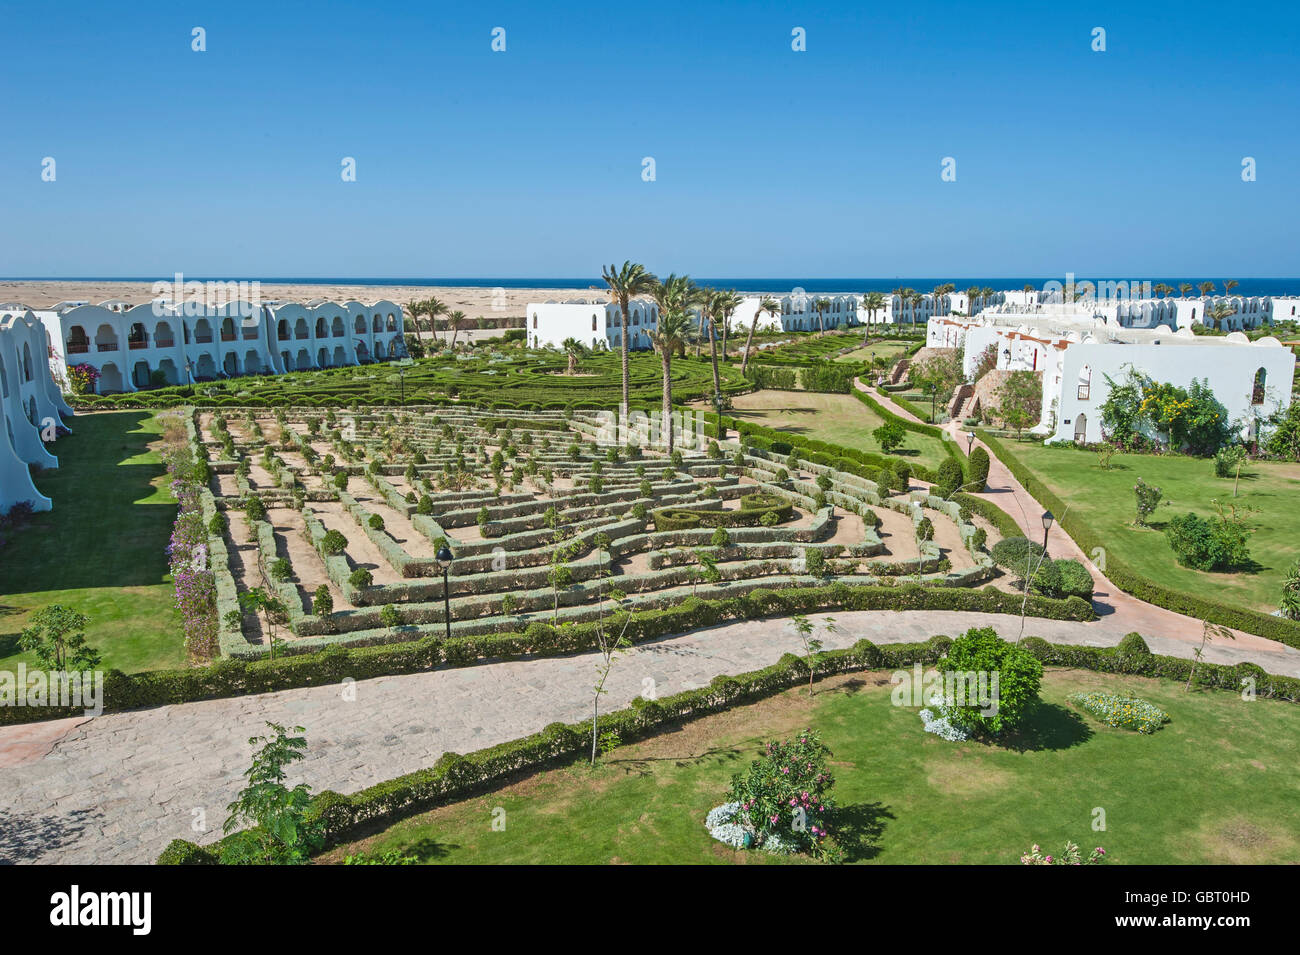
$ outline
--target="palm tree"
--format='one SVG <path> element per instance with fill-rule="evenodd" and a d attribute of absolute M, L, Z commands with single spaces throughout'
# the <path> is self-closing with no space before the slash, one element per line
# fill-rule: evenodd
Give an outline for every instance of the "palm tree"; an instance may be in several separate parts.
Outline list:
<path fill-rule="evenodd" d="M 1185 298 L 1189 292 L 1193 289 L 1193 284 L 1186 282 L 1181 282 L 1179 285 L 1180 296 Z"/>
<path fill-rule="evenodd" d="M 812 304 L 813 309 L 817 312 L 819 324 L 819 336 L 824 336 L 825 332 L 824 319 L 824 312 L 829 309 L 831 304 L 828 298 L 820 297 L 814 300 Z"/>
<path fill-rule="evenodd" d="M 1233 289 L 1239 285 L 1239 282 L 1235 280 L 1224 280 L 1223 284 L 1225 292 L 1225 296 L 1230 295 Z"/>
<path fill-rule="evenodd" d="M 914 290 L 909 297 L 909 303 L 912 309 L 914 320 L 917 311 L 924 300 L 924 295 Z"/>
<path fill-rule="evenodd" d="M 982 307 L 988 304 L 994 296 L 994 290 L 990 287 L 987 286 L 980 289 L 980 294 L 982 302 Z"/>
<path fill-rule="evenodd" d="M 884 297 L 881 292 L 870 292 L 864 296 L 863 307 L 867 313 L 868 317 L 863 343 L 864 348 L 869 342 L 870 338 L 871 324 L 873 323 L 876 312 L 883 310 L 885 306 Z"/>
<path fill-rule="evenodd" d="M 1154 285 L 1154 290 L 1159 297 L 1168 297 L 1168 294 L 1172 292 L 1174 288 L 1162 282 Z"/>
<path fill-rule="evenodd" d="M 459 310 L 451 312 L 448 316 L 448 321 L 451 327 L 451 332 L 450 347 L 454 349 L 455 342 L 459 323 L 466 318 L 465 313 Z"/>
<path fill-rule="evenodd" d="M 777 301 L 769 296 L 764 296 L 760 301 L 752 320 L 747 336 L 741 370 L 742 376 L 746 372 L 751 350 L 752 341 L 760 316 L 765 313 L 773 317 L 781 313 L 782 307 Z"/>
<path fill-rule="evenodd" d="M 411 300 L 405 307 L 405 311 L 410 318 L 415 330 L 417 340 L 421 339 L 421 332 L 419 316 L 427 312 L 427 302 L 424 300 Z"/>
<path fill-rule="evenodd" d="M 612 264 L 603 269 L 602 276 L 621 311 L 621 331 L 620 340 L 622 388 L 621 392 L 620 413 L 625 422 L 627 417 L 629 404 L 629 353 L 628 349 L 629 299 L 651 292 L 657 283 L 655 276 L 642 265 L 625 260 L 621 268 Z"/>
<path fill-rule="evenodd" d="M 743 297 L 733 289 L 720 293 L 718 302 L 722 334 L 721 338 L 722 348 L 722 361 L 728 361 L 728 341 L 730 320 L 735 311 L 743 301 Z"/>
<path fill-rule="evenodd" d="M 652 343 L 659 353 L 662 369 L 662 428 L 667 434 L 667 454 L 671 456 L 673 449 L 671 364 L 673 356 L 683 354 L 692 334 L 692 318 L 690 310 L 693 301 L 699 294 L 689 277 L 671 274 L 661 282 L 657 281 L 648 291 L 658 309 L 658 319 L 655 329 L 650 335 Z"/>
<path fill-rule="evenodd" d="M 1216 284 L 1211 281 L 1203 281 L 1197 285 L 1202 297 L 1207 297 L 1213 293 Z"/>
<path fill-rule="evenodd" d="M 438 317 L 448 313 L 448 306 L 436 297 L 431 297 L 424 302 L 424 308 L 429 317 L 429 328 L 435 343 L 437 342 L 436 329 L 436 322 Z"/>
<path fill-rule="evenodd" d="M 971 286 L 964 291 L 967 298 L 967 315 L 969 316 L 975 313 L 974 305 L 975 299 L 979 297 L 980 293 L 979 287 Z"/>
<path fill-rule="evenodd" d="M 1205 324 L 1213 328 L 1221 330 L 1226 330 L 1221 328 L 1222 322 L 1234 314 L 1236 310 L 1234 306 L 1226 301 L 1222 301 L 1214 304 L 1209 307 L 1204 314 L 1203 318 L 1211 320 Z"/>
<path fill-rule="evenodd" d="M 561 346 L 567 357 L 568 361 L 567 375 L 576 375 L 579 360 L 587 355 L 588 351 L 586 346 L 575 338 L 569 337 L 564 340 Z"/>

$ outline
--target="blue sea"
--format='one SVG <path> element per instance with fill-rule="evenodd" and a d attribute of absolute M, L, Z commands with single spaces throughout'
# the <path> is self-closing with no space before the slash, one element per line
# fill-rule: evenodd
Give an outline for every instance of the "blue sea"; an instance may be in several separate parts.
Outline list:
<path fill-rule="evenodd" d="M 697 284 L 749 293 L 786 293 L 798 287 L 811 294 L 890 292 L 896 288 L 908 287 L 927 293 L 939 284 L 952 283 L 961 291 L 971 286 L 988 287 L 1001 291 L 1021 288 L 1027 284 L 1040 289 L 1049 281 L 1064 283 L 1064 276 L 1030 277 L 1010 277 L 776 278 L 694 277 Z M 570 289 L 606 288 L 599 276 L 546 278 L 462 277 L 445 278 L 381 277 L 187 276 L 186 281 L 258 281 L 269 284 L 442 287 Z M 1239 278 L 1232 294 L 1281 296 L 1300 295 L 1300 278 Z M 1182 281 L 1196 285 L 1206 280 L 1216 281 L 1215 293 L 1222 294 L 1222 280 L 1203 276 L 1180 278 L 1136 275 L 1130 276 L 1079 274 L 1075 276 L 1076 284 L 1085 281 L 1118 281 L 1164 283 L 1177 288 Z M 151 282 L 162 280 L 171 281 L 172 276 L 104 277 L 46 277 L 3 277 L 7 281 Z"/>

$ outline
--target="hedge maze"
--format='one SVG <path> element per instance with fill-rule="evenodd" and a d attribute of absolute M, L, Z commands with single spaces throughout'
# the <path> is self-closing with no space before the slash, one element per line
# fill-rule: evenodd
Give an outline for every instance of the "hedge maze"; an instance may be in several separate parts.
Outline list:
<path fill-rule="evenodd" d="M 212 475 L 202 506 L 212 533 L 210 555 L 217 582 L 221 656 L 248 659 L 314 650 L 333 643 L 355 646 L 402 642 L 445 633 L 443 570 L 437 556 L 444 543 L 452 552 L 446 595 L 453 637 L 526 631 L 531 624 L 581 625 L 629 610 L 670 609 L 693 595 L 707 600 L 794 585 L 920 583 L 934 587 L 973 587 L 993 576 L 987 529 L 977 528 L 963 506 L 920 490 L 886 489 L 862 476 L 789 454 L 689 435 L 672 457 L 653 447 L 644 428 L 616 445 L 597 412 L 468 409 L 425 406 L 351 412 L 307 407 L 194 409 L 192 436 Z M 239 600 L 252 589 L 279 601 L 274 613 Z"/>

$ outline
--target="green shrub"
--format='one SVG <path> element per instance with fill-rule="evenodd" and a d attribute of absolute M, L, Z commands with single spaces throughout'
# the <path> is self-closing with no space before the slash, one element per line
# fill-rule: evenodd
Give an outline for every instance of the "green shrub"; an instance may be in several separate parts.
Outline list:
<path fill-rule="evenodd" d="M 325 533 L 321 541 L 320 547 L 322 552 L 328 556 L 335 556 L 343 553 L 346 549 L 348 545 L 347 538 L 340 532 L 332 529 Z"/>
<path fill-rule="evenodd" d="M 1238 525 L 1226 520 L 1208 520 L 1190 513 L 1170 519 L 1166 527 L 1166 536 L 1177 560 L 1181 565 L 1202 571 L 1227 570 L 1247 564 L 1249 560 L 1245 531 Z"/>
<path fill-rule="evenodd" d="M 944 674 L 953 674 L 955 679 L 963 679 L 962 674 L 988 674 L 991 688 L 991 675 L 997 673 L 996 712 L 989 713 L 990 707 L 977 701 L 961 700 L 952 701 L 944 710 L 952 723 L 969 731 L 999 734 L 1018 725 L 1038 701 L 1043 666 L 1026 648 L 1002 640 L 993 628 L 972 628 L 954 641 L 936 667 Z"/>
<path fill-rule="evenodd" d="M 969 460 L 970 464 L 970 477 L 968 490 L 976 493 L 985 490 L 991 462 L 988 452 L 982 447 L 975 447 L 971 452 Z"/>
<path fill-rule="evenodd" d="M 356 568 L 350 574 L 348 579 L 350 584 L 354 587 L 360 589 L 364 589 L 371 586 L 373 581 L 373 576 L 371 571 L 366 568 Z"/>
<path fill-rule="evenodd" d="M 1042 545 L 1025 537 L 1011 537 L 1002 539 L 993 545 L 990 555 L 995 565 L 1024 578 L 1042 556 L 1044 552 Z"/>
<path fill-rule="evenodd" d="M 316 590 L 313 596 L 312 603 L 312 612 L 319 616 L 325 616 L 330 614 L 333 609 L 333 600 L 328 585 L 322 583 Z"/>
<path fill-rule="evenodd" d="M 1085 600 L 1089 600 L 1093 592 L 1093 581 L 1090 574 L 1085 566 L 1076 559 L 1058 559 L 1053 562 L 1060 579 L 1059 592 L 1053 595 L 1059 597 L 1077 596 Z"/>
<path fill-rule="evenodd" d="M 938 479 L 933 486 L 933 491 L 937 496 L 947 499 L 960 488 L 964 480 L 964 476 L 960 465 L 953 457 L 945 457 L 938 467 Z"/>
<path fill-rule="evenodd" d="M 382 516 L 376 513 L 369 514 L 368 525 L 371 529 L 378 530 L 383 530 L 385 525 Z"/>

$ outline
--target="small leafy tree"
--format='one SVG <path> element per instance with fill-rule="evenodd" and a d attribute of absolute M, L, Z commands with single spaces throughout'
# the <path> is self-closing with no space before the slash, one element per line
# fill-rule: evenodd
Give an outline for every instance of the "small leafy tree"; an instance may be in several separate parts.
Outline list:
<path fill-rule="evenodd" d="M 324 833 L 322 824 L 309 820 L 310 788 L 301 783 L 290 790 L 285 784 L 286 767 L 305 758 L 306 740 L 304 736 L 290 736 L 284 725 L 268 722 L 272 735 L 251 737 L 248 744 L 260 748 L 255 753 L 250 767 L 244 774 L 247 784 L 228 808 L 229 815 L 222 830 L 229 836 L 245 824 L 253 827 L 221 842 L 221 864 L 296 865 L 308 863 L 311 853 L 323 846 Z M 301 733 L 305 730 L 298 725 L 291 732 Z"/>
<path fill-rule="evenodd" d="M 992 707 L 981 706 L 978 701 L 951 700 L 945 708 L 951 723 L 973 732 L 982 732 L 996 735 L 1019 724 L 1038 701 L 1043 669 L 1041 662 L 1021 646 L 1002 640 L 992 627 L 970 629 L 951 644 L 945 657 L 939 661 L 938 668 L 948 682 L 950 673 L 956 685 L 969 685 L 966 674 L 987 674 L 990 685 L 994 673 L 998 675 L 997 693 Z"/>
<path fill-rule="evenodd" d="M 1203 620 L 1202 641 L 1193 651 L 1193 662 L 1185 690 L 1190 691 L 1193 683 L 1197 667 L 1202 662 L 1204 650 L 1214 639 L 1227 640 L 1235 640 L 1235 636 L 1229 628 Z"/>
<path fill-rule="evenodd" d="M 904 443 L 906 436 L 906 431 L 900 423 L 890 419 L 872 431 L 872 436 L 886 454 L 892 453 Z"/>
<path fill-rule="evenodd" d="M 997 389 L 997 414 L 1005 424 L 1016 431 L 1017 439 L 1021 439 L 1023 430 L 1037 422 L 1041 416 L 1042 384 L 1035 372 L 1027 370 L 1012 371 Z"/>
<path fill-rule="evenodd" d="M 816 668 L 816 655 L 822 651 L 824 644 L 822 640 L 815 637 L 815 626 L 804 614 L 795 614 L 789 619 L 803 647 L 804 657 L 809 673 L 808 694 L 813 695 L 813 684 Z M 822 623 L 823 634 L 830 635 L 839 631 L 834 617 L 826 617 Z"/>
<path fill-rule="evenodd" d="M 328 585 L 322 583 L 316 590 L 313 596 L 312 603 L 312 607 L 313 613 L 319 616 L 326 616 L 333 612 L 333 600 Z"/>
<path fill-rule="evenodd" d="M 91 670 L 100 663 L 100 653 L 86 644 L 84 633 L 89 624 L 89 616 L 59 604 L 53 604 L 36 611 L 31 617 L 28 626 L 22 630 L 18 643 L 20 649 L 34 653 L 43 668 L 52 672 L 65 672 Z"/>
<path fill-rule="evenodd" d="M 1140 526 L 1147 526 L 1147 520 L 1153 514 L 1160 503 L 1162 496 L 1161 488 L 1148 484 L 1139 477 L 1134 487 L 1136 510 L 1136 516 L 1135 523 Z"/>

